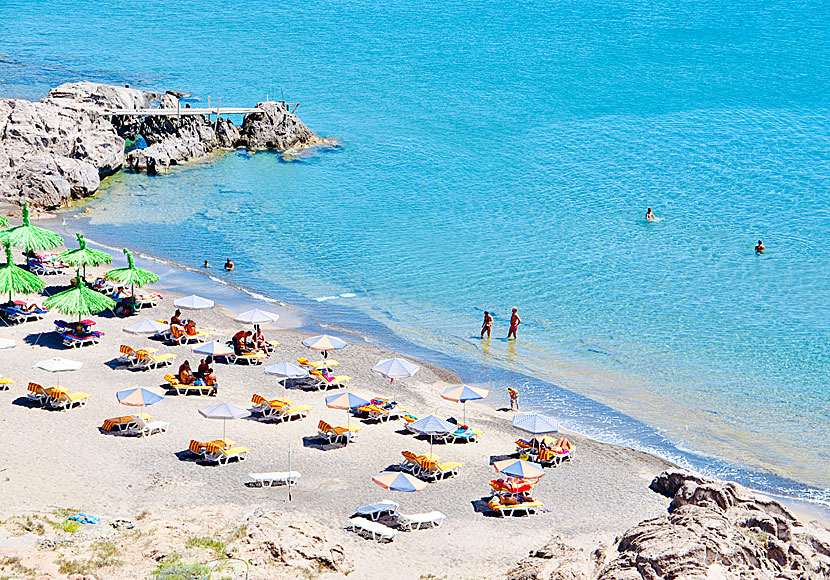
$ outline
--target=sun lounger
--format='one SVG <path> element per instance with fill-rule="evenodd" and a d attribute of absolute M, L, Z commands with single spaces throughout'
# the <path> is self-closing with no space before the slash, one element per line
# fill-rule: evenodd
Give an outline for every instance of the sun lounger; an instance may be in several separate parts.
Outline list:
<path fill-rule="evenodd" d="M 138 359 L 136 363 L 132 367 L 138 370 L 154 370 L 162 366 L 170 365 L 177 355 L 172 353 L 151 353 L 144 350 L 136 351 Z"/>
<path fill-rule="evenodd" d="M 399 532 L 378 522 L 359 517 L 350 520 L 347 530 L 350 530 L 367 537 L 371 536 L 371 539 L 378 542 L 387 541 L 392 541 Z"/>
<path fill-rule="evenodd" d="M 278 422 L 285 422 L 293 420 L 301 420 L 307 417 L 310 410 L 312 410 L 312 407 L 305 405 L 295 405 L 286 405 L 276 410 L 274 417 Z"/>
<path fill-rule="evenodd" d="M 538 450 L 538 454 L 537 461 L 544 466 L 557 466 L 565 461 L 569 461 L 573 458 L 574 449 L 568 439 L 561 436 L 554 445 L 548 448 L 542 448 Z"/>
<path fill-rule="evenodd" d="M 130 415 L 111 418 L 105 420 L 100 430 L 111 433 L 123 433 L 129 431 L 129 429 L 135 425 L 135 421 L 134 416 Z"/>
<path fill-rule="evenodd" d="M 0 390 L 9 390 L 11 385 L 13 384 L 13 380 L 9 378 L 1 377 L 0 378 Z"/>
<path fill-rule="evenodd" d="M 223 355 L 223 357 L 227 363 L 232 365 L 235 364 L 260 365 L 266 360 L 267 360 L 269 355 L 267 353 L 259 352 L 250 352 L 238 355 L 236 354 Z"/>
<path fill-rule="evenodd" d="M 353 380 L 352 377 L 345 375 L 332 376 L 328 375 L 323 375 L 322 373 L 316 374 L 316 370 L 309 374 L 315 378 L 315 389 L 320 390 L 327 390 L 345 387 L 347 383 Z"/>
<path fill-rule="evenodd" d="M 61 410 L 67 410 L 74 407 L 81 407 L 86 404 L 91 395 L 81 392 L 69 393 L 65 390 L 53 387 L 45 390 L 48 396 L 48 404 L 51 408 Z"/>
<path fill-rule="evenodd" d="M 302 475 L 298 472 L 294 471 L 289 472 L 255 473 L 250 473 L 249 476 L 255 486 L 266 487 L 270 487 L 290 484 L 295 486 Z"/>
<path fill-rule="evenodd" d="M 251 450 L 249 448 L 240 446 L 235 446 L 228 448 L 222 448 L 206 453 L 205 460 L 209 462 L 215 462 L 220 465 L 225 465 L 233 459 L 240 461 L 244 461 Z"/>
<path fill-rule="evenodd" d="M 129 433 L 143 437 L 151 435 L 155 433 L 163 433 L 167 431 L 170 423 L 158 420 L 152 420 L 152 417 L 144 415 L 137 415 L 132 418 L 134 418 L 134 426 L 126 431 Z"/>
<path fill-rule="evenodd" d="M 204 384 L 187 384 L 181 383 L 177 377 L 172 374 L 167 374 L 164 378 L 167 383 L 164 388 L 175 391 L 177 395 L 185 396 L 190 394 L 215 396 L 216 390 L 216 386 L 212 386 Z"/>
<path fill-rule="evenodd" d="M 67 266 L 53 259 L 54 255 L 48 254 L 41 256 L 32 256 L 28 258 L 27 263 L 29 271 L 37 275 L 54 275 L 63 273 Z"/>
<path fill-rule="evenodd" d="M 399 506 L 396 502 L 389 500 L 382 500 L 382 501 L 355 508 L 355 514 L 363 517 L 367 517 L 376 522 L 382 515 L 388 515 L 397 516 Z"/>
<path fill-rule="evenodd" d="M 10 323 L 14 324 L 32 320 L 41 320 L 49 310 L 36 306 L 30 310 L 26 310 L 26 304 L 12 303 L 0 306 L 0 314 Z"/>
<path fill-rule="evenodd" d="M 311 361 L 306 358 L 297 358 L 296 360 L 298 364 L 308 369 L 319 371 L 330 369 L 342 365 L 337 360 L 329 359 L 318 361 Z"/>
<path fill-rule="evenodd" d="M 318 425 L 318 435 L 329 443 L 332 444 L 342 440 L 344 444 L 353 441 L 356 437 L 357 431 L 361 430 L 361 427 L 336 426 L 332 426 L 326 422 L 321 420 Z"/>
<path fill-rule="evenodd" d="M 254 394 L 252 397 L 252 412 L 260 414 L 264 418 L 270 418 L 276 414 L 274 413 L 290 402 L 280 399 L 269 400 L 258 394 Z"/>
<path fill-rule="evenodd" d="M 514 516 L 521 513 L 528 515 L 536 514 L 539 509 L 544 508 L 544 503 L 535 500 L 531 501 L 519 501 L 514 504 L 504 504 L 500 502 L 505 500 L 499 496 L 495 496 L 487 503 L 491 510 L 497 513 L 501 516 Z"/>
<path fill-rule="evenodd" d="M 189 450 L 196 455 L 204 458 L 210 453 L 216 452 L 219 448 L 231 448 L 237 445 L 235 441 L 228 439 L 218 439 L 206 442 L 202 442 L 195 440 L 191 440 L 189 447 Z"/>
<path fill-rule="evenodd" d="M 459 469 L 464 464 L 456 462 L 452 462 L 438 463 L 438 461 L 421 456 L 417 458 L 420 468 L 420 472 L 417 476 L 423 479 L 435 481 L 441 480 L 458 475 Z"/>
<path fill-rule="evenodd" d="M 432 512 L 408 515 L 406 514 L 398 514 L 398 525 L 404 530 L 408 531 L 419 530 L 423 528 L 430 527 L 436 528 L 441 526 L 446 517 L 446 515 L 438 511 L 432 511 Z"/>
<path fill-rule="evenodd" d="M 158 349 L 150 347 L 144 348 L 137 350 L 127 345 L 121 345 L 119 351 L 121 355 L 119 359 L 122 363 L 131 365 L 132 366 L 137 364 L 141 358 L 140 353 L 153 354 L 157 354 Z"/>
<path fill-rule="evenodd" d="M 28 385 L 27 393 L 27 397 L 31 400 L 37 404 L 41 406 L 45 406 L 49 399 L 49 395 L 46 390 L 40 385 L 36 383 L 30 382 Z"/>
<path fill-rule="evenodd" d="M 94 331 L 88 334 L 82 334 L 63 332 L 60 333 L 63 344 L 69 348 L 76 348 L 97 344 L 105 333 L 98 331 Z"/>
<path fill-rule="evenodd" d="M 170 341 L 179 345 L 187 344 L 193 342 L 204 342 L 212 335 L 209 333 L 200 331 L 190 334 L 188 333 L 181 327 L 173 325 L 170 329 Z"/>
<path fill-rule="evenodd" d="M 364 416 L 370 420 L 376 420 L 380 422 L 384 422 L 393 419 L 401 418 L 405 414 L 409 413 L 409 409 L 403 408 L 395 402 L 384 399 L 376 399 L 370 399 L 370 404 L 360 407 L 355 410 L 355 414 L 359 416 Z"/>
<path fill-rule="evenodd" d="M 514 494 L 527 493 L 538 484 L 538 480 L 530 480 L 515 478 L 508 478 L 506 479 L 501 479 L 491 480 L 490 485 L 491 489 L 497 494 Z"/>
<path fill-rule="evenodd" d="M 462 443 L 471 442 L 475 442 L 479 439 L 477 438 L 484 432 L 467 427 L 465 428 L 460 428 L 454 432 L 446 435 L 438 435 L 434 436 L 434 442 Z"/>

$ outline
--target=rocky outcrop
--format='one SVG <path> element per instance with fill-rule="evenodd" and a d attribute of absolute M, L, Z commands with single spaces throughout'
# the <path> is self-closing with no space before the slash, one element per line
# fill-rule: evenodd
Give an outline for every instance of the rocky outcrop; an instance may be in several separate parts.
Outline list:
<path fill-rule="evenodd" d="M 87 196 L 98 190 L 101 178 L 121 170 L 125 163 L 133 170 L 164 174 L 171 166 L 204 156 L 217 149 L 248 146 L 254 149 L 288 149 L 309 145 L 320 140 L 286 106 L 278 103 L 260 103 L 263 113 L 247 114 L 240 129 L 227 119 L 211 122 L 204 116 L 161 117 L 109 116 L 102 114 L 111 109 L 150 108 L 156 101 L 161 108 L 176 108 L 180 94 L 171 91 L 165 94 L 86 82 L 64 84 L 55 88 L 41 101 L 33 102 L 17 99 L 0 99 L 0 199 L 20 204 L 28 200 L 32 206 L 50 209 L 65 204 L 67 200 Z M 140 134 L 148 144 L 147 148 L 134 150 L 125 156 L 125 140 L 135 141 Z"/>
<path fill-rule="evenodd" d="M 334 572 L 345 575 L 352 571 L 354 564 L 346 555 L 343 546 L 332 542 L 328 537 L 326 529 L 315 523 L 303 520 L 297 520 L 286 514 L 258 509 L 248 518 L 245 528 L 245 535 L 235 546 L 237 556 L 252 563 L 252 578 L 267 579 L 272 578 L 276 580 L 284 577 L 286 568 L 302 571 L 311 577 L 322 572 Z"/>
<path fill-rule="evenodd" d="M 318 139 L 316 135 L 302 123 L 298 117 L 289 111 L 288 105 L 274 102 L 257 103 L 257 108 L 261 108 L 263 113 L 246 114 L 239 132 L 238 145 L 253 149 L 273 149 L 284 150 L 313 143 Z"/>
<path fill-rule="evenodd" d="M 615 553 L 596 552 L 591 556 L 582 551 L 567 546 L 557 539 L 522 562 L 508 577 L 512 580 L 667 580 L 692 579 L 709 580 L 830 579 L 830 531 L 816 523 L 801 523 L 780 502 L 757 496 L 733 483 L 714 482 L 682 471 L 671 471 L 660 474 L 651 484 L 651 489 L 671 499 L 667 515 L 643 522 L 628 530 L 618 541 Z"/>

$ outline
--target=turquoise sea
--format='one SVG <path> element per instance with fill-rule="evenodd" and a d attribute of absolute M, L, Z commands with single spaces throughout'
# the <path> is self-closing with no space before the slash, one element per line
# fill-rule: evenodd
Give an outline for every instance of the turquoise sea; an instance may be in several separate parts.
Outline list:
<path fill-rule="evenodd" d="M 286 163 L 279 155 L 230 153 L 155 178 L 123 174 L 110 180 L 82 219 L 66 214 L 68 226 L 82 228 L 94 239 L 194 267 L 232 257 L 238 268 L 224 281 L 294 305 L 314 319 L 455 369 L 467 381 L 491 384 L 497 404 L 506 384 L 520 385 L 523 405 L 556 413 L 567 427 L 663 455 L 694 468 L 770 491 L 830 502 L 830 27 L 826 2 L 695 1 L 429 2 L 337 2 L 41 1 L 4 0 L 0 5 L 0 96 L 41 98 L 52 85 L 76 79 L 190 91 L 192 103 L 249 106 L 266 96 L 301 103 L 297 113 L 318 134 L 336 138 L 341 146 Z M 523 321 L 516 344 L 504 341 L 511 306 L 516 305 Z M 497 318 L 492 341 L 477 339 L 484 309 Z M 759 238 L 769 249 L 760 257 L 752 249 Z M 663 221 L 644 221 L 647 206 Z"/>

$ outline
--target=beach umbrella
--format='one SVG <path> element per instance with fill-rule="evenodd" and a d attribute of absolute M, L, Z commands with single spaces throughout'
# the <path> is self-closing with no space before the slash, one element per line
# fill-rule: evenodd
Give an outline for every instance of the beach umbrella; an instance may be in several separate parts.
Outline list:
<path fill-rule="evenodd" d="M 137 407 L 146 407 L 157 403 L 163 400 L 163 396 L 151 390 L 139 387 L 116 392 L 116 396 L 119 402 L 123 405 Z"/>
<path fill-rule="evenodd" d="M 146 318 L 142 318 L 136 322 L 124 328 L 123 331 L 132 334 L 156 334 L 165 331 L 168 327 L 168 325 L 160 322 L 159 321 Z"/>
<path fill-rule="evenodd" d="M 173 304 L 177 307 L 192 310 L 200 310 L 213 308 L 215 303 L 211 300 L 195 295 L 191 295 L 186 297 L 180 298 L 175 300 Z"/>
<path fill-rule="evenodd" d="M 274 322 L 279 319 L 279 314 L 261 310 L 256 308 L 242 313 L 235 318 L 235 321 L 247 324 L 252 324 L 257 330 L 260 324 L 269 324 Z"/>
<path fill-rule="evenodd" d="M 145 269 L 139 268 L 135 266 L 133 257 L 129 250 L 124 247 L 123 252 L 127 256 L 128 266 L 124 268 L 119 268 L 108 271 L 104 279 L 118 282 L 122 284 L 129 284 L 131 288 L 131 294 L 133 298 L 133 306 L 135 299 L 135 287 L 142 287 L 148 284 L 158 282 L 159 278 L 157 275 Z"/>
<path fill-rule="evenodd" d="M 23 219 L 23 224 L 0 232 L 0 242 L 8 242 L 10 245 L 23 248 L 28 253 L 38 249 L 42 250 L 54 248 L 61 245 L 63 242 L 61 236 L 46 229 L 30 225 L 28 205 L 25 201 L 22 209 Z"/>
<path fill-rule="evenodd" d="M 58 376 L 58 387 L 60 387 L 60 373 L 78 370 L 84 366 L 82 362 L 62 358 L 58 358 L 48 359 L 37 362 L 34 366 L 34 368 L 57 374 Z"/>
<path fill-rule="evenodd" d="M 12 297 L 13 293 L 33 294 L 42 291 L 45 286 L 44 282 L 34 274 L 21 268 L 14 264 L 12 256 L 12 251 L 8 242 L 4 243 L 7 262 L 0 270 L 0 293 L 9 293 L 9 302 L 12 302 Z"/>
<path fill-rule="evenodd" d="M 75 233 L 79 244 L 78 249 L 64 251 L 57 256 L 61 263 L 75 267 L 76 269 L 83 267 L 83 276 L 86 277 L 86 266 L 98 266 L 112 262 L 112 256 L 105 252 L 85 247 L 87 246 L 83 235 L 79 233 Z"/>
<path fill-rule="evenodd" d="M 226 427 L 226 421 L 242 418 L 250 416 L 250 412 L 246 409 L 229 403 L 218 403 L 218 404 L 198 410 L 203 417 L 210 419 L 223 419 L 223 439 L 225 439 Z"/>
<path fill-rule="evenodd" d="M 326 359 L 328 351 L 342 349 L 349 345 L 340 338 L 328 335 L 319 335 L 303 340 L 302 344 L 311 349 L 322 351 L 324 359 L 325 357 Z"/>
<path fill-rule="evenodd" d="M 507 460 L 495 461 L 493 465 L 497 472 L 501 473 L 510 477 L 525 479 L 534 479 L 542 477 L 545 473 L 541 465 L 523 460 L 519 459 L 505 459 Z"/>
<path fill-rule="evenodd" d="M 14 348 L 15 344 L 15 340 L 12 339 L 0 338 L 0 350 Z"/>
<path fill-rule="evenodd" d="M 350 430 L 350 411 L 369 404 L 370 402 L 350 392 L 344 392 L 328 396 L 325 398 L 326 406 L 333 409 L 337 409 L 346 410 L 347 416 L 347 425 Z M 348 443 L 348 438 L 345 439 Z"/>
<path fill-rule="evenodd" d="M 446 435 L 454 432 L 458 429 L 457 425 L 439 418 L 434 415 L 430 415 L 413 422 L 408 425 L 408 429 L 415 432 L 430 436 L 430 453 L 432 453 L 433 439 L 434 435 Z"/>
<path fill-rule="evenodd" d="M 234 350 L 223 343 L 216 341 L 212 341 L 212 342 L 201 344 L 191 349 L 193 353 L 208 355 L 215 357 L 220 356 L 226 356 L 234 354 Z"/>
<path fill-rule="evenodd" d="M 513 426 L 519 429 L 535 435 L 554 432 L 558 431 L 558 421 L 550 417 L 534 413 L 518 415 L 513 417 Z"/>
<path fill-rule="evenodd" d="M 308 377 L 308 371 L 301 367 L 290 362 L 282 362 L 264 368 L 265 374 L 276 376 L 280 378 L 284 389 L 284 396 L 285 394 L 287 379 L 296 379 Z"/>
<path fill-rule="evenodd" d="M 387 490 L 407 492 L 417 492 L 421 491 L 427 487 L 428 483 L 409 474 L 401 472 L 383 472 L 372 477 L 372 481 L 383 488 Z"/>
<path fill-rule="evenodd" d="M 380 362 L 371 369 L 385 377 L 390 379 L 390 382 L 397 378 L 408 378 L 417 373 L 420 367 L 416 364 L 400 358 L 390 358 Z"/>
<path fill-rule="evenodd" d="M 49 309 L 54 309 L 68 315 L 78 315 L 78 320 L 81 321 L 81 316 L 95 314 L 114 307 L 115 303 L 112 299 L 102 294 L 91 289 L 84 284 L 79 283 L 70 289 L 50 297 L 44 302 L 44 306 Z"/>
<path fill-rule="evenodd" d="M 489 393 L 489 390 L 481 388 L 464 385 L 446 388 L 441 395 L 443 399 L 455 402 L 460 402 L 463 404 L 464 424 L 466 424 L 466 402 L 470 400 L 480 400 L 486 398 Z"/>

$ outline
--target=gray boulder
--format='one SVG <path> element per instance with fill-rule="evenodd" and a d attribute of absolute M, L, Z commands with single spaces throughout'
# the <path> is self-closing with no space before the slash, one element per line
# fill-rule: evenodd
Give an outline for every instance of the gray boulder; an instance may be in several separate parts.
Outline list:
<path fill-rule="evenodd" d="M 263 113 L 253 113 L 245 115 L 239 133 L 238 146 L 242 146 L 252 149 L 274 149 L 281 150 L 310 145 L 319 139 L 296 115 L 290 112 L 288 106 L 273 102 L 257 103 L 257 107 L 262 109 Z"/>

